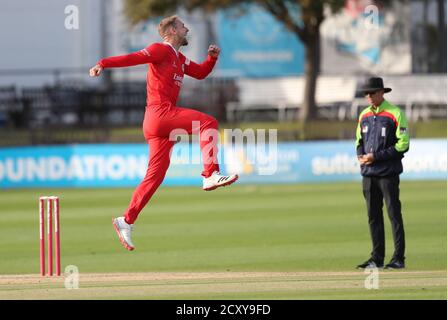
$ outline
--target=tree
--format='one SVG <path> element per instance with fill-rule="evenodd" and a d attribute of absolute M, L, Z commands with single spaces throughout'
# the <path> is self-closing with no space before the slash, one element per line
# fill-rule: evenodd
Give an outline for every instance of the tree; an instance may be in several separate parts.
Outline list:
<path fill-rule="evenodd" d="M 445 61 L 445 55 L 447 50 L 446 47 L 446 43 L 444 33 L 445 35 L 445 1 L 443 0 L 439 0 L 437 1 L 438 21 L 438 36 L 439 40 L 438 59 L 438 72 L 446 72 L 447 70 L 447 65 Z"/>
<path fill-rule="evenodd" d="M 330 7 L 332 12 L 336 12 L 343 7 L 345 0 L 232 0 L 125 0 L 125 12 L 131 23 L 135 24 L 148 18 L 174 13 L 177 8 L 182 7 L 191 10 L 200 8 L 206 11 L 213 11 L 219 9 L 230 8 L 240 6 L 244 4 L 256 4 L 262 7 L 299 38 L 303 42 L 305 49 L 305 88 L 303 105 L 301 109 L 300 118 L 303 123 L 308 120 L 316 118 L 316 108 L 315 97 L 317 76 L 320 70 L 320 26 L 324 19 L 324 9 L 326 5 Z M 299 6 L 300 12 L 300 17 L 299 19 L 293 14 Z"/>

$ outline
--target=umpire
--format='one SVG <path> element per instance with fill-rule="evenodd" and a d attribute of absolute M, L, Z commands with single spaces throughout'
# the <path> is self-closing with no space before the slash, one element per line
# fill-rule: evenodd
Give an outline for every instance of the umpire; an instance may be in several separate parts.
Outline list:
<path fill-rule="evenodd" d="M 385 240 L 383 210 L 383 199 L 385 202 L 392 229 L 395 250 L 392 258 L 385 268 L 390 269 L 405 269 L 405 235 L 401 209 L 401 203 L 399 199 L 399 186 L 400 180 L 399 175 L 403 172 L 402 159 L 409 148 L 409 137 L 407 120 L 404 113 L 396 106 L 384 99 L 384 94 L 389 92 L 393 89 L 384 87 L 383 78 L 373 77 L 367 80 L 361 90 L 370 105 L 360 113 L 356 134 L 356 148 L 363 178 L 363 193 L 366 201 L 370 231 L 372 242 L 372 251 L 370 259 L 356 267 L 359 268 L 382 268 L 384 264 L 385 252 Z"/>

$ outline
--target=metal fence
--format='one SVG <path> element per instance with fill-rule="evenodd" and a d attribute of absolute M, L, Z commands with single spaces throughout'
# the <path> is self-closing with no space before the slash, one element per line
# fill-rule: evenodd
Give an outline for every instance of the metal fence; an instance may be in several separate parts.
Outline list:
<path fill-rule="evenodd" d="M 146 103 L 146 82 L 144 73 L 131 77 L 126 70 L 116 70 L 98 79 L 88 78 L 88 68 L 65 69 L 0 70 L 1 83 L 5 83 L 5 79 L 9 79 L 13 82 L 19 78 L 46 77 L 45 85 L 35 86 L 11 84 L 0 86 L 0 145 L 11 144 L 30 144 L 80 142 L 108 142 L 110 129 L 126 127 L 140 127 L 143 121 Z M 221 121 L 226 121 L 225 107 L 228 101 L 237 99 L 237 91 L 232 79 L 211 77 L 201 81 L 185 79 L 178 102 L 179 106 L 195 109 L 212 115 Z"/>

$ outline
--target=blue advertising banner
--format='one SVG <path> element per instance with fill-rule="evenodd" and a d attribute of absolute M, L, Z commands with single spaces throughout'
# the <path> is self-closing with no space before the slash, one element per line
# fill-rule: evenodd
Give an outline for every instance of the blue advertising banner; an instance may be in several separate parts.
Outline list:
<path fill-rule="evenodd" d="M 0 150 L 0 188 L 57 187 L 115 187 L 136 186 L 144 176 L 147 168 L 149 150 L 147 144 L 105 144 L 101 145 L 84 145 L 6 148 Z M 202 181 L 200 174 L 202 169 L 200 162 L 200 148 L 190 148 L 188 144 L 175 145 L 172 155 L 172 164 L 164 181 L 164 185 L 187 185 L 196 184 Z"/>
<path fill-rule="evenodd" d="M 225 159 L 227 172 L 237 173 L 241 175 L 240 183 L 291 183 L 345 181 L 354 181 L 362 179 L 353 141 L 325 141 L 323 142 L 312 142 L 278 143 L 276 157 L 270 159 L 270 174 L 265 174 L 265 161 L 254 155 L 254 150 L 241 146 L 234 148 L 225 148 Z M 405 155 L 403 160 L 404 172 L 401 176 L 401 180 L 447 179 L 447 139 L 412 139 L 410 145 L 410 149 Z M 256 158 L 257 162 L 250 160 Z"/>
<path fill-rule="evenodd" d="M 270 14 L 257 6 L 253 5 L 247 13 L 237 18 L 233 17 L 227 11 L 220 11 L 217 15 L 217 26 L 219 43 L 222 49 L 218 64 L 219 72 L 224 75 L 232 76 L 255 77 L 285 76 L 302 75 L 304 68 L 304 49 L 303 45 L 294 34 L 289 31 Z"/>
<path fill-rule="evenodd" d="M 359 179 L 359 168 L 354 147 L 353 142 L 341 141 L 332 141 L 328 142 L 312 142 L 278 143 L 276 156 L 270 152 L 270 170 L 266 170 L 262 155 L 258 155 L 254 156 L 254 150 L 243 146 L 239 146 L 235 148 L 225 148 L 225 152 L 226 168 L 228 172 L 237 172 L 241 177 L 240 181 L 248 183 L 289 183 L 323 181 L 346 181 Z"/>
<path fill-rule="evenodd" d="M 70 187 L 135 187 L 145 175 L 148 162 L 148 148 L 146 144 L 106 144 L 102 145 L 82 145 L 0 148 L 0 188 Z M 237 173 L 241 176 L 239 183 L 255 184 L 262 183 L 293 183 L 343 181 L 356 181 L 361 179 L 353 141 L 326 141 L 322 142 L 304 142 L 271 144 L 267 147 L 258 145 L 222 145 L 219 157 L 222 173 Z M 401 176 L 402 180 L 447 179 L 447 139 L 432 139 L 422 140 L 412 139 L 409 151 L 403 160 L 404 172 Z M 202 160 L 198 144 L 178 143 L 174 147 L 171 157 L 171 164 L 163 184 L 168 185 L 201 185 Z"/>

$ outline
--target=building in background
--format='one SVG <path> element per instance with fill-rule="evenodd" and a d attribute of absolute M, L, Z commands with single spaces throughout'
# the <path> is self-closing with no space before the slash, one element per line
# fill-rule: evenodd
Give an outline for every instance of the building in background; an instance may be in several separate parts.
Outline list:
<path fill-rule="evenodd" d="M 2 46 L 2 58 L 0 62 L 0 127 L 38 127 L 51 122 L 76 125 L 96 125 L 101 123 L 132 126 L 140 125 L 145 103 L 146 65 L 127 68 L 108 69 L 100 79 L 89 78 L 88 71 L 101 57 L 130 53 L 141 49 L 149 44 L 160 40 L 157 30 L 158 19 L 152 19 L 134 26 L 129 26 L 123 13 L 123 0 L 3 0 L 0 4 L 0 42 Z M 415 73 L 444 72 L 446 65 L 444 51 L 446 33 L 443 26 L 442 0 L 394 1 L 387 7 L 373 7 L 380 1 L 366 0 L 346 0 L 345 8 L 336 14 L 328 12 L 321 28 L 321 68 L 316 91 L 316 99 L 321 118 L 342 118 L 355 117 L 361 101 L 355 99 L 355 87 L 366 74 L 373 73 L 385 76 L 385 81 L 393 84 L 402 97 L 393 100 L 410 111 L 416 101 L 424 111 L 428 105 L 444 106 L 446 102 L 437 88 L 444 83 L 444 78 L 416 78 Z M 189 45 L 181 49 L 190 59 L 200 62 L 205 58 L 208 45 L 216 42 L 222 49 L 221 56 L 210 78 L 200 82 L 186 76 L 178 105 L 192 107 L 212 115 L 223 121 L 259 121 L 281 119 L 295 119 L 302 102 L 304 89 L 304 47 L 300 40 L 269 14 L 252 4 L 242 15 L 222 10 L 212 14 L 197 10 L 190 13 L 183 10 L 177 12 L 189 28 Z M 67 28 L 67 18 L 71 13 L 65 10 L 71 7 L 77 8 L 78 28 Z M 415 117 L 429 119 L 431 112 L 421 111 Z M 431 101 L 427 101 L 427 90 L 430 90 Z M 299 9 L 293 17 L 299 20 Z"/>
<path fill-rule="evenodd" d="M 395 1 L 390 8 L 380 7 L 374 7 L 375 2 L 371 0 L 347 0 L 344 8 L 339 13 L 327 17 L 321 26 L 322 44 L 322 74 L 363 74 L 367 73 L 384 74 L 406 74 L 411 73 L 412 63 L 411 54 L 410 31 L 411 22 L 410 15 L 410 6 Z"/>
<path fill-rule="evenodd" d="M 412 66 L 413 73 L 447 73 L 447 34 L 445 26 L 445 17 L 447 14 L 446 0 L 420 0 L 416 1 L 412 1 L 411 20 Z"/>
<path fill-rule="evenodd" d="M 32 86 L 53 85 L 57 82 L 80 82 L 91 85 L 97 84 L 98 80 L 88 78 L 88 69 L 104 56 L 123 54 L 141 49 L 153 42 L 160 40 L 157 30 L 158 21 L 152 21 L 132 27 L 128 25 L 122 12 L 123 0 L 45 0 L 41 1 L 23 0 L 3 0 L 0 4 L 0 43 L 2 43 L 2 58 L 0 62 L 0 85 Z M 202 13 L 196 12 L 191 14 L 179 12 L 190 29 L 191 42 L 183 51 L 195 61 L 205 58 L 208 38 L 206 26 L 207 22 Z M 146 67 L 139 66 L 125 72 L 113 70 L 115 80 L 145 80 Z M 76 6 L 79 10 L 79 29 L 67 29 L 65 23 L 68 14 L 64 12 L 67 6 Z"/>
<path fill-rule="evenodd" d="M 123 0 L 45 0 L 37 2 L 30 0 L 3 0 L 0 5 L 0 41 L 2 45 L 2 58 L 0 62 L 0 85 L 34 86 L 51 85 L 58 81 L 76 81 L 95 86 L 99 82 L 88 78 L 86 70 L 102 56 L 122 54 L 138 50 L 151 43 L 160 40 L 156 28 L 158 20 L 154 19 L 130 28 L 123 14 Z M 322 26 L 322 74 L 358 75 L 368 72 L 396 74 L 436 71 L 435 65 L 439 59 L 436 46 L 440 38 L 436 24 L 438 18 L 436 0 L 396 2 L 390 7 L 379 9 L 378 28 L 368 27 L 372 12 L 366 9 L 375 2 L 371 0 L 347 0 L 345 8 L 335 15 L 329 13 Z M 303 74 L 304 58 L 304 48 L 299 39 L 267 13 L 254 6 L 246 14 L 235 18 L 223 10 L 212 15 L 197 11 L 190 13 L 183 11 L 178 13 L 190 29 L 190 45 L 182 49 L 191 59 L 199 61 L 205 57 L 208 44 L 215 41 L 223 48 L 221 58 L 214 73 L 218 77 L 251 77 L 298 76 Z M 113 71 L 113 80 L 144 80 L 145 66 Z M 65 7 L 75 5 L 79 10 L 79 30 L 67 29 L 64 24 L 66 18 Z"/>
<path fill-rule="evenodd" d="M 88 81 L 80 72 L 75 70 L 89 65 L 98 58 L 101 49 L 100 32 L 100 0 L 89 1 L 75 0 L 47 0 L 41 1 L 19 0 L 5 0 L 0 3 L 0 41 L 2 48 L 2 59 L 0 59 L 0 85 L 37 86 L 54 83 L 59 76 L 78 80 Z M 65 7 L 69 5 L 76 5 L 79 9 L 79 30 L 69 30 L 65 28 Z M 58 74 L 57 70 L 68 68 L 74 69 L 70 74 Z M 21 72 L 13 72 L 5 73 L 9 70 L 21 70 Z"/>

